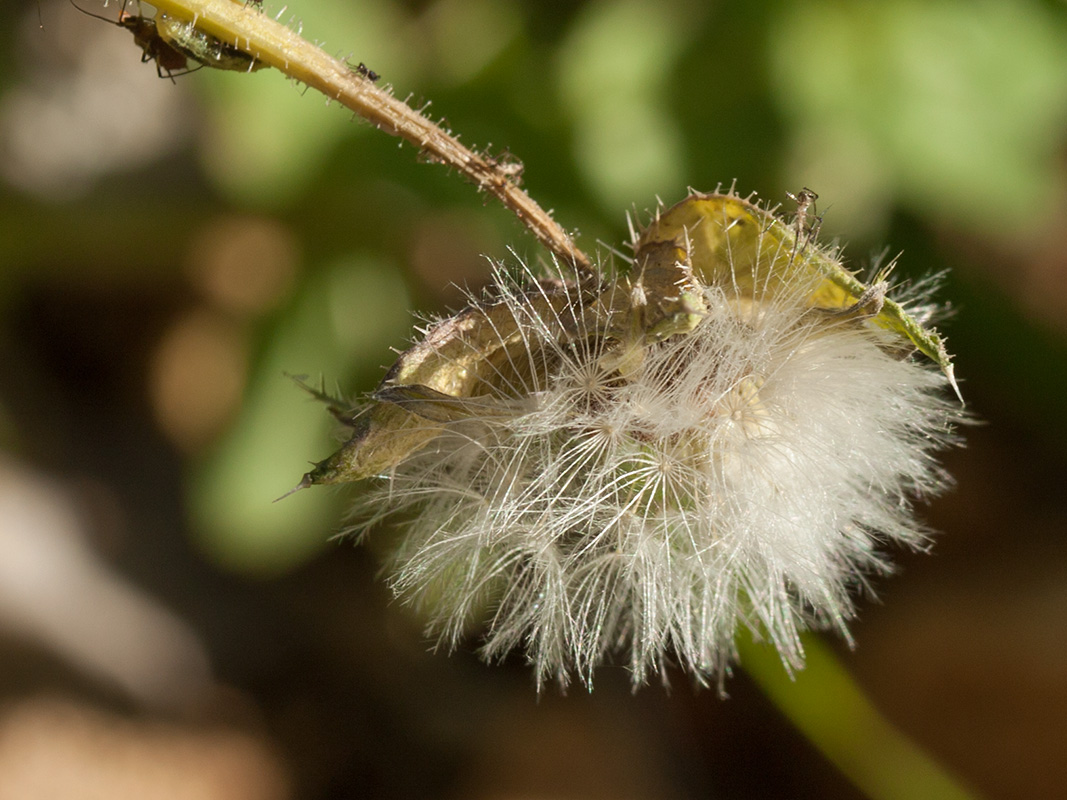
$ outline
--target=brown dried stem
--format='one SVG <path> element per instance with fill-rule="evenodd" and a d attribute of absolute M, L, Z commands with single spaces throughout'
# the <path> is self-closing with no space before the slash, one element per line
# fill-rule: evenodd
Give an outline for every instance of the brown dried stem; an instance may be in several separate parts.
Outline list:
<path fill-rule="evenodd" d="M 198 29 L 229 43 L 339 102 L 381 130 L 410 142 L 428 159 L 453 167 L 479 188 L 499 198 L 556 258 L 579 273 L 591 272 L 591 261 L 575 244 L 568 233 L 518 185 L 518 164 L 505 164 L 468 148 L 439 126 L 342 61 L 335 58 L 253 6 L 237 0 L 154 0 L 153 4 L 162 12 L 174 17 L 194 21 Z"/>

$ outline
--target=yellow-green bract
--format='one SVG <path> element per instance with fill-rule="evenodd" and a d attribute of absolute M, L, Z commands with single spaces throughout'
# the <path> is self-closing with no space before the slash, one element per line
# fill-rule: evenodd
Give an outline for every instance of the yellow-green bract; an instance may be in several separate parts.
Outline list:
<path fill-rule="evenodd" d="M 812 287 L 806 301 L 814 314 L 854 317 L 857 325 L 874 324 L 898 334 L 902 348 L 914 348 L 936 362 L 955 389 L 952 362 L 937 331 L 924 326 L 886 294 L 887 285 L 878 281 L 868 285 L 842 266 L 833 253 L 815 245 L 801 215 L 789 222 L 736 195 L 695 193 L 660 214 L 636 236 L 633 267 L 624 274 L 573 281 L 546 279 L 523 288 L 523 300 L 541 328 L 536 337 L 561 344 L 597 336 L 621 380 L 640 365 L 645 346 L 670 337 L 688 335 L 706 314 L 704 287 L 729 286 L 738 303 L 771 297 L 797 284 Z M 343 447 L 304 476 L 300 487 L 356 481 L 385 473 L 438 436 L 449 422 L 492 413 L 500 404 L 497 382 L 503 366 L 529 357 L 530 337 L 510 304 L 489 299 L 475 304 L 431 327 L 422 340 L 400 355 L 367 406 L 341 419 L 353 428 L 353 435 Z"/>

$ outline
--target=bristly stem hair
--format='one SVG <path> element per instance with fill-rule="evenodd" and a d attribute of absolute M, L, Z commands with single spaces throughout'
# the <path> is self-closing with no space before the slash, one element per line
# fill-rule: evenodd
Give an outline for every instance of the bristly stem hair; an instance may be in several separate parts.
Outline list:
<path fill-rule="evenodd" d="M 434 122 L 393 95 L 388 86 L 380 86 L 367 74 L 330 55 L 285 25 L 270 17 L 256 6 L 235 0 L 155 0 L 152 4 L 162 13 L 193 21 L 198 29 L 236 47 L 345 106 L 381 130 L 412 143 L 425 158 L 453 168 L 482 190 L 494 196 L 519 219 L 562 265 L 581 275 L 591 274 L 590 258 L 577 247 L 569 233 L 518 185 L 522 166 L 514 161 L 503 163 L 488 155 L 471 150 Z"/>

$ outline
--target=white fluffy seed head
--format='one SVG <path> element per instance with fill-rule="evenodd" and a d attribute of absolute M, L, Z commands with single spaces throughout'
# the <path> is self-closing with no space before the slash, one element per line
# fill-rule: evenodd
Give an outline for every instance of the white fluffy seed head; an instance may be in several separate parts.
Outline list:
<path fill-rule="evenodd" d="M 500 275 L 496 299 L 520 332 L 485 382 L 479 403 L 490 411 L 449 422 L 429 444 L 404 459 L 362 495 L 356 515 L 376 522 L 394 512 L 405 527 L 389 566 L 393 589 L 426 612 L 432 632 L 453 646 L 475 619 L 485 623 L 484 655 L 493 659 L 519 647 L 534 665 L 539 684 L 553 679 L 565 685 L 573 676 L 590 685 L 596 665 L 622 657 L 636 685 L 674 660 L 702 681 L 719 677 L 733 655 L 735 634 L 743 627 L 772 642 L 790 667 L 803 664 L 798 632 L 809 627 L 833 627 L 847 636 L 846 621 L 853 613 L 853 595 L 870 574 L 886 570 L 885 545 L 922 546 L 927 536 L 913 516 L 913 499 L 939 491 L 947 483 L 932 454 L 952 441 L 951 426 L 960 414 L 941 397 L 947 380 L 933 368 L 900 353 L 899 337 L 853 316 L 828 314 L 806 303 L 814 287 L 804 282 L 767 296 L 743 297 L 721 285 L 702 289 L 707 312 L 691 332 L 654 342 L 620 343 L 593 330 L 603 322 L 574 313 L 580 303 L 530 303 L 530 289 Z"/>

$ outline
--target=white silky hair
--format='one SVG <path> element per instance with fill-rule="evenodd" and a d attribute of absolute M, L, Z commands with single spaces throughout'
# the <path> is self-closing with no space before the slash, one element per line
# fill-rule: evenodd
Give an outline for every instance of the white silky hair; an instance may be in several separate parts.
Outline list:
<path fill-rule="evenodd" d="M 706 288 L 707 313 L 692 331 L 655 342 L 619 344 L 574 310 L 580 304 L 532 304 L 530 285 L 499 274 L 496 298 L 518 324 L 522 345 L 511 350 L 492 388 L 500 407 L 447 425 L 446 430 L 363 493 L 356 511 L 363 531 L 389 517 L 404 527 L 388 568 L 393 589 L 426 613 L 430 632 L 452 648 L 478 621 L 484 625 L 484 656 L 496 659 L 519 647 L 534 666 L 539 686 L 553 679 L 564 686 L 574 677 L 591 686 L 597 665 L 622 658 L 636 686 L 674 661 L 702 682 L 720 678 L 735 654 L 734 638 L 745 627 L 776 646 L 789 669 L 803 666 L 800 630 L 831 627 L 846 636 L 855 596 L 871 574 L 888 571 L 887 544 L 922 547 L 929 537 L 914 515 L 913 502 L 942 490 L 948 482 L 933 453 L 954 441 L 952 427 L 960 413 L 944 397 L 944 375 L 903 351 L 898 337 L 855 315 L 832 314 L 810 307 L 811 279 L 768 296 L 738 297 L 731 286 Z M 638 349 L 624 377 L 616 368 L 620 346 Z M 558 331 L 577 327 L 580 335 L 561 339 Z"/>

